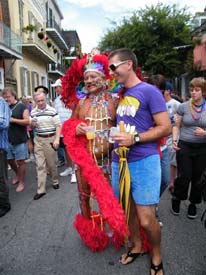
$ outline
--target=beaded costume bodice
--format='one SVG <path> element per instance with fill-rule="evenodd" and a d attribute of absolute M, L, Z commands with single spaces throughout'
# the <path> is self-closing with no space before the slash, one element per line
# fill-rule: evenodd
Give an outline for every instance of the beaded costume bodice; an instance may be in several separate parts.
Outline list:
<path fill-rule="evenodd" d="M 112 98 L 106 93 L 103 92 L 97 95 L 90 94 L 89 96 L 82 100 L 81 104 L 81 110 L 84 109 L 84 117 L 88 124 L 89 125 L 94 127 L 94 138 L 91 142 L 89 148 L 97 164 L 104 170 L 108 170 L 110 163 L 110 158 L 111 144 L 109 144 L 109 128 L 113 125 L 113 121 L 115 117 L 115 107 Z"/>

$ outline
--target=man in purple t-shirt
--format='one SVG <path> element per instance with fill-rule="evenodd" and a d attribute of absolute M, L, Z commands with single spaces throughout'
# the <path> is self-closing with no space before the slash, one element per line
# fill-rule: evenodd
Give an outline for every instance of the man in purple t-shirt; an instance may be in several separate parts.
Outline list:
<path fill-rule="evenodd" d="M 123 84 L 125 88 L 123 96 L 119 103 L 117 110 L 117 125 L 120 121 L 124 121 L 125 129 L 124 133 L 117 134 L 112 138 L 115 142 L 115 147 L 124 146 L 130 147 L 127 159 L 130 173 L 131 185 L 130 191 L 136 207 L 136 212 L 140 225 L 145 231 L 152 246 L 151 257 L 151 274 L 163 274 L 163 268 L 161 256 L 160 243 L 161 238 L 160 227 L 155 215 L 155 205 L 159 202 L 160 186 L 161 179 L 160 160 L 157 148 L 157 140 L 170 134 L 171 130 L 171 126 L 164 99 L 160 91 L 155 87 L 147 83 L 141 81 L 136 75 L 137 59 L 134 53 L 128 49 L 119 49 L 110 53 L 109 58 L 109 66 L 111 75 L 113 75 L 119 84 Z M 134 247 L 127 253 L 122 255 L 121 259 L 121 263 L 125 265 L 132 262 L 140 255 L 142 255 L 142 245 L 138 225 L 135 232 L 131 231 Z M 119 157 L 114 150 L 112 165 L 112 184 L 116 196 L 119 197 Z M 133 215 L 131 218 L 135 218 Z"/>

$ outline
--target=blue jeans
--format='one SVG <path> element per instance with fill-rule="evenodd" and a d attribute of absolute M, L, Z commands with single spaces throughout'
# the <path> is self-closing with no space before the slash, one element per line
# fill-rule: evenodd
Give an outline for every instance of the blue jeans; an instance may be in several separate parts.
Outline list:
<path fill-rule="evenodd" d="M 58 159 L 60 162 L 64 162 L 65 160 L 65 152 L 64 148 L 60 147 L 59 147 L 57 152 L 58 154 Z"/>
<path fill-rule="evenodd" d="M 57 152 L 58 154 L 58 160 L 61 162 L 65 162 L 65 146 L 63 142 L 63 138 L 61 136 L 60 138 L 60 142 L 59 147 Z"/>

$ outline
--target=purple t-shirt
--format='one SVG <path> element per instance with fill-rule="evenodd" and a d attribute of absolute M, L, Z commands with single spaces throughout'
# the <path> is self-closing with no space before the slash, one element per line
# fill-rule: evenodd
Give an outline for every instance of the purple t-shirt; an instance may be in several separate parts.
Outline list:
<path fill-rule="evenodd" d="M 149 84 L 145 82 L 142 82 L 126 90 L 124 94 L 124 98 L 120 102 L 117 109 L 117 126 L 120 121 L 124 121 L 126 130 L 126 132 L 133 133 L 137 132 L 140 133 L 147 131 L 149 128 L 154 127 L 154 121 L 152 115 L 159 112 L 167 112 L 165 101 L 159 89 L 154 86 Z M 141 143 L 131 146 L 128 155 L 128 161 L 131 162 L 139 160 L 151 155 L 158 153 L 157 146 L 157 141 L 152 142 Z M 113 154 L 113 161 L 118 161 L 118 157 L 114 149 Z M 114 147 L 116 148 L 117 144 L 115 143 Z"/>

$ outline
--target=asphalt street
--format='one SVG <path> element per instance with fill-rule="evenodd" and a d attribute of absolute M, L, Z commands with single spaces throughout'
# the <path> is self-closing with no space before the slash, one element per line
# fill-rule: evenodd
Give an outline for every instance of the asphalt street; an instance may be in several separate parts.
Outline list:
<path fill-rule="evenodd" d="M 116 251 L 111 244 L 103 253 L 93 253 L 82 243 L 73 225 L 74 218 L 78 210 L 78 197 L 76 189 L 76 184 L 70 184 L 70 176 L 66 177 L 60 177 L 60 189 L 54 190 L 51 185 L 49 177 L 47 183 L 47 195 L 34 202 L 33 197 L 36 192 L 36 177 L 34 164 L 28 162 L 27 166 L 25 191 L 21 193 L 15 193 L 15 186 L 10 185 L 10 197 L 12 209 L 8 214 L 0 219 L 0 275 L 7 275 L 104 275 L 149 275 L 150 258 L 148 254 L 137 259 L 130 265 L 124 266 L 119 263 L 119 257 L 124 252 L 124 248 L 118 251 Z M 180 217 L 173 216 L 170 212 L 170 193 L 166 190 L 161 200 L 159 207 L 159 214 L 163 223 L 162 234 L 162 249 L 163 261 L 166 275 L 206 275 L 206 230 L 200 220 L 201 215 L 206 206 L 203 202 L 198 208 L 198 216 L 195 220 L 191 220 L 186 217 L 188 202 L 182 203 Z M 9 171 L 10 178 L 14 175 Z M 58 170 L 62 171 L 64 167 Z"/>

